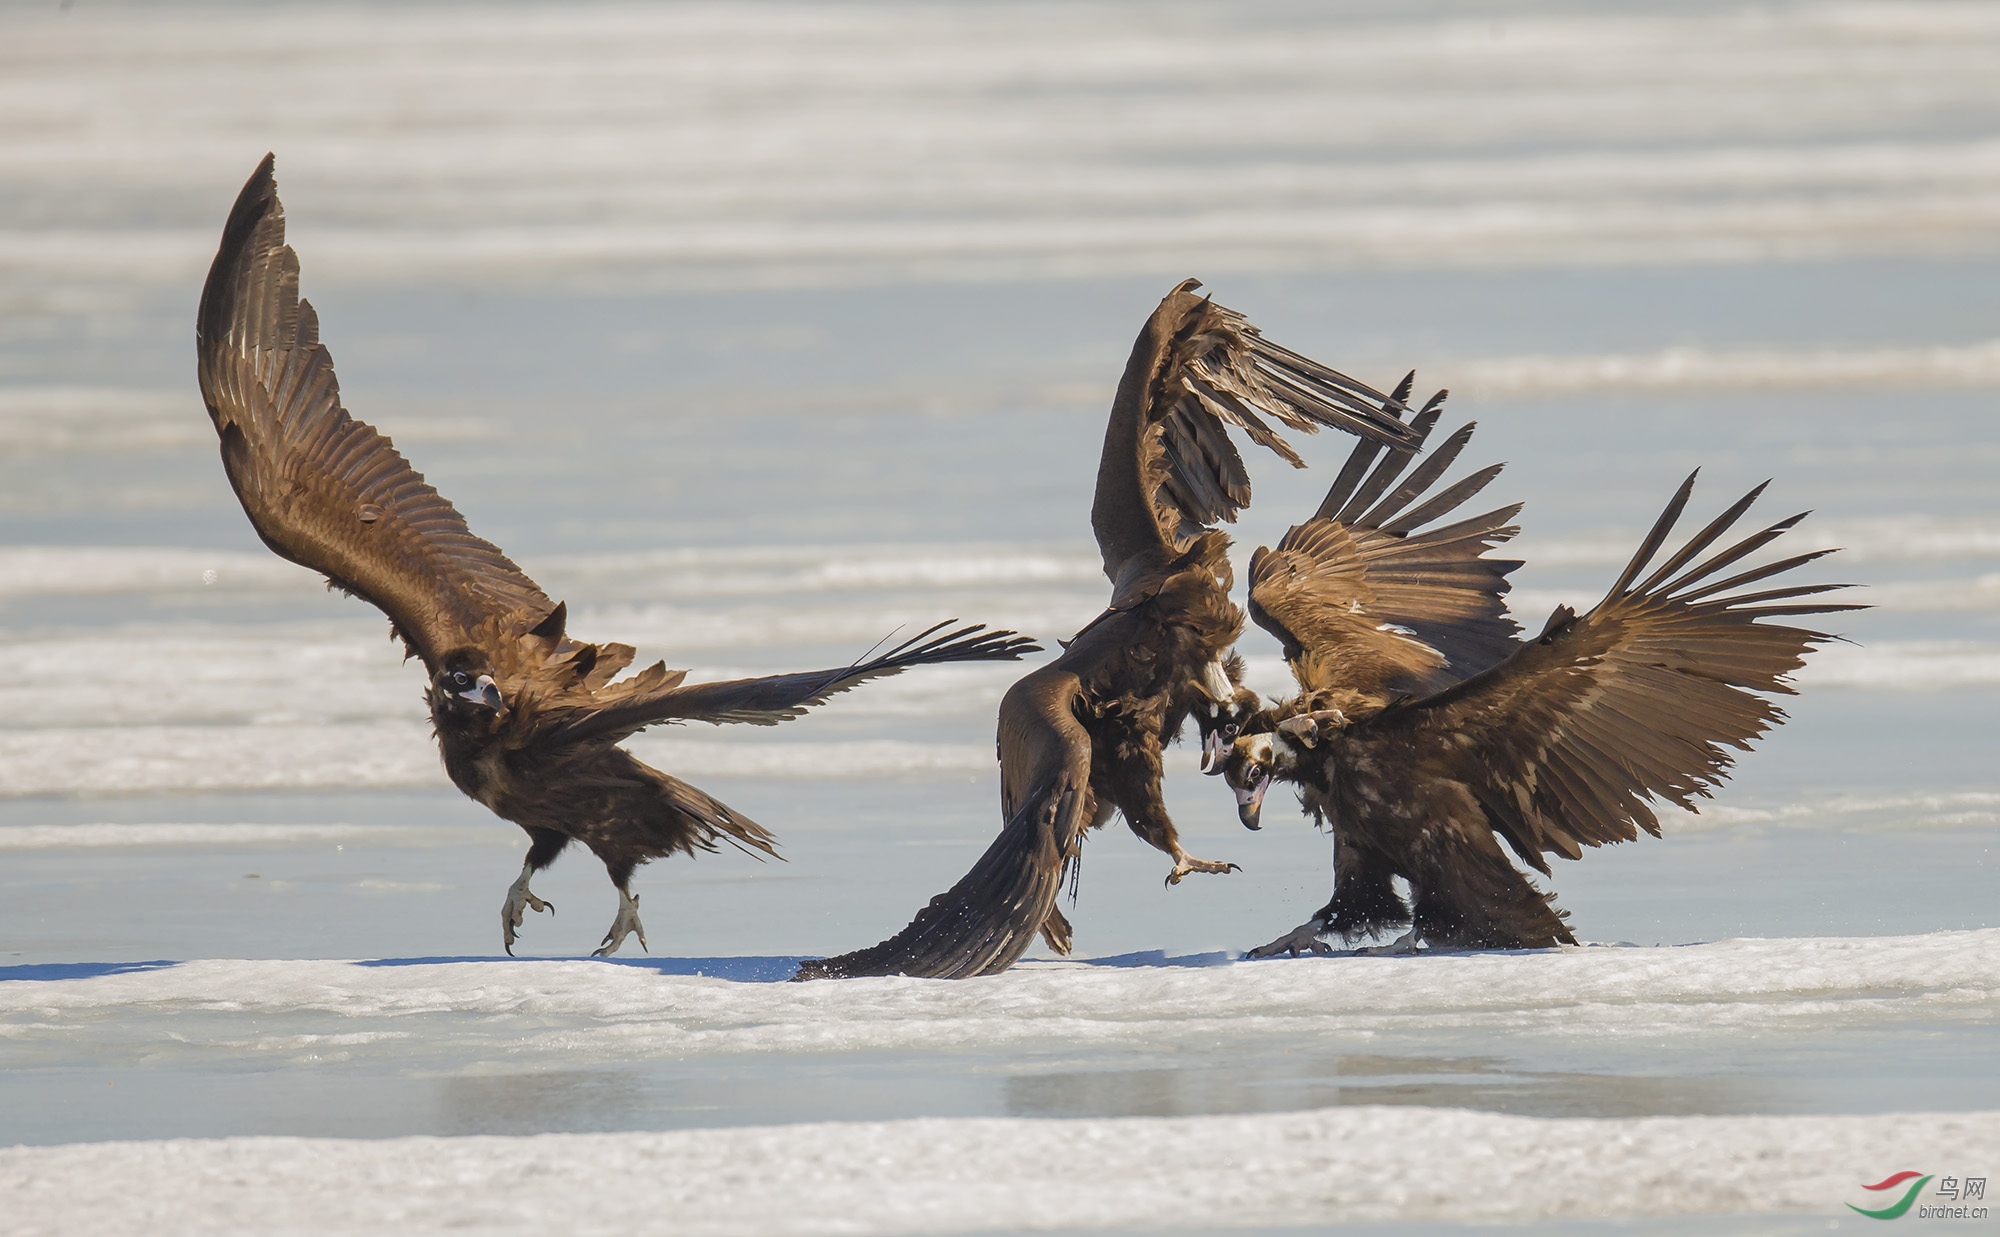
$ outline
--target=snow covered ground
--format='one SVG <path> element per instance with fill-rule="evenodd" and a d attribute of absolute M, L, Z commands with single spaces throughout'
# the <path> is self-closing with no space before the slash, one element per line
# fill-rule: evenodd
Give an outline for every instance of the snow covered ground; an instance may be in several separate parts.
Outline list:
<path fill-rule="evenodd" d="M 1674 1117 L 1548 1120 L 1451 1110 L 1366 1107 L 1253 1116 L 1062 1121 L 944 1120 L 798 1125 L 677 1133 L 358 1141 L 275 1138 L 86 1145 L 0 1150 L 0 1184 L 11 1204 L 0 1230 L 15 1232 L 283 1234 L 480 1232 L 610 1234 L 658 1229 L 695 1234 L 877 1234 L 1110 1229 L 1268 1228 L 1390 1221 L 1536 1225 L 1580 1219 L 1696 1218 L 1687 1231 L 1829 1231 L 1872 1222 L 1819 1218 L 1842 1199 L 1880 1203 L 1859 1188 L 1889 1164 L 1988 1162 L 1966 1150 L 2000 1143 L 2000 1113 L 1899 1115 L 1892 1117 Z M 1762 1214 L 1791 1224 L 1717 1225 L 1716 1217 Z"/>
<path fill-rule="evenodd" d="M 794 1231 L 850 1233 L 1358 1225 L 1397 1234 L 1491 1224 L 1643 1232 L 1855 1230 L 1893 1172 L 1988 1177 L 2000 1159 L 2000 509 L 1994 502 L 2000 369 L 2000 11 L 1977 3 L 1684 4 L 1658 11 L 1438 3 L 1385 5 L 1017 5 L 19 6 L 0 10 L 0 845 L 0 1232 Z M 388 432 L 471 521 L 569 605 L 574 629 L 709 676 L 844 662 L 895 627 L 958 615 L 1060 638 L 1105 599 L 1086 515 L 1105 406 L 1138 320 L 1190 273 L 1280 341 L 1386 386 L 1412 366 L 1481 427 L 1467 460 L 1508 459 L 1493 501 L 1526 500 L 1513 606 L 1524 624 L 1596 596 L 1682 475 L 1700 465 L 1699 514 L 1774 476 L 1760 512 L 1816 511 L 1793 538 L 1875 604 L 1803 672 L 1791 714 L 1701 816 L 1667 815 L 1665 836 L 1558 865 L 1552 883 L 1588 947 L 1545 954 L 1231 962 L 1326 900 L 1327 840 L 1273 812 L 1252 836 L 1185 748 L 1171 752 L 1167 795 L 1191 849 L 1245 870 L 1162 889 L 1163 862 L 1115 826 L 1089 843 L 1075 919 L 1082 956 L 971 983 L 781 984 L 798 959 L 875 941 L 963 871 L 996 827 L 991 718 L 1013 668 L 951 667 L 875 685 L 784 729 L 673 730 L 633 746 L 775 829 L 786 863 L 723 855 L 651 865 L 636 880 L 656 954 L 586 962 L 612 912 L 601 869 L 570 855 L 537 886 L 561 911 L 529 921 L 517 961 L 492 957 L 522 837 L 445 786 L 406 665 L 375 614 L 268 555 L 225 487 L 190 373 L 191 308 L 227 201 L 269 148 L 349 407 Z M 1345 441 L 1318 439 L 1301 474 L 1255 461 L 1256 502 L 1235 532 L 1245 552 L 1313 508 Z M 1275 642 L 1245 639 L 1255 684 L 1284 686 Z"/>
<path fill-rule="evenodd" d="M 0 1029 L 15 1067 L 65 1084 L 17 1089 L 16 1103 L 84 1106 L 78 1067 L 131 1089 L 189 1073 L 226 1092 L 247 1061 L 252 1084 L 296 1096 L 298 1074 L 364 1090 L 389 1066 L 405 1088 L 458 1084 L 461 1119 L 481 1102 L 559 1127 L 577 1091 L 680 1092 L 707 1074 L 712 1107 L 662 1114 L 673 1132 L 345 1139 L 281 1137 L 188 1138 L 0 1149 L 1 1232 L 98 1232 L 621 1231 L 671 1215 L 677 1232 L 893 1233 L 1027 1228 L 1273 1226 L 1380 1220 L 1482 1222 L 1828 1211 L 1904 1163 L 1977 1174 L 2000 1143 L 2000 1093 L 1989 1064 L 2000 1047 L 2000 929 L 1910 937 L 1730 941 L 1675 949 L 1586 947 L 1534 954 L 1227 962 L 1220 957 L 1027 964 L 1002 977 L 957 983 L 893 979 L 790 985 L 790 960 L 377 963 L 212 960 L 0 983 Z M 886 1081 L 864 1111 L 966 1107 L 978 1115 L 821 1123 L 810 1099 L 784 1094 L 820 1072 Z M 1938 1113 L 1901 1112 L 1926 1079 L 1957 1079 Z M 1828 1087 L 1844 1070 L 1882 1085 L 1874 1092 Z M 284 1129 L 283 1103 L 266 1104 L 261 1121 Z M 985 1097 L 966 1077 L 1001 1076 Z"/>

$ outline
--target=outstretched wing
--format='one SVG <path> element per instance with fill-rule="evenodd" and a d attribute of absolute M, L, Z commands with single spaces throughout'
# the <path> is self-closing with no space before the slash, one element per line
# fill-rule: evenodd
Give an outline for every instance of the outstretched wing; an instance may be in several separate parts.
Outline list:
<path fill-rule="evenodd" d="M 834 978 L 879 975 L 956 978 L 999 973 L 1019 959 L 1053 915 L 1067 860 L 1075 855 L 1081 834 L 1091 823 L 1096 810 L 1089 786 L 1091 740 L 1074 713 L 1081 685 L 1074 675 L 1051 666 L 1021 679 L 1002 701 L 998 726 L 1005 825 L 989 848 L 957 884 L 934 899 L 900 932 L 873 947 L 802 965 L 798 978 Z"/>
<path fill-rule="evenodd" d="M 1763 694 L 1792 694 L 1786 678 L 1814 647 L 1837 637 L 1768 620 L 1866 608 L 1800 600 L 1846 586 L 1818 584 L 1736 591 L 1793 570 L 1831 551 L 1802 554 L 1714 580 L 1720 572 L 1770 543 L 1805 517 L 1785 519 L 1689 567 L 1732 527 L 1765 486 L 1734 504 L 1643 580 L 1638 579 L 1667 538 L 1687 501 L 1695 478 L 1690 475 L 1603 601 L 1582 618 L 1559 606 L 1539 637 L 1496 666 L 1436 696 L 1387 710 L 1361 734 L 1425 729 L 1431 750 L 1446 752 L 1454 775 L 1472 787 L 1495 827 L 1524 859 L 1546 873 L 1545 850 L 1576 858 L 1583 847 L 1636 838 L 1639 827 L 1656 836 L 1660 828 L 1648 801 L 1660 798 L 1687 809 L 1725 779 L 1736 751 L 1785 717 Z"/>
<path fill-rule="evenodd" d="M 227 475 L 257 533 L 278 555 L 324 574 L 332 583 L 378 606 L 433 672 L 441 655 L 455 648 L 533 629 L 554 611 L 554 603 L 495 546 L 471 534 L 464 520 L 381 435 L 343 409 L 331 357 L 319 340 L 317 314 L 298 294 L 299 262 L 285 240 L 285 219 L 268 154 L 242 189 L 229 217 L 201 298 L 196 331 L 200 388 L 217 431 Z"/>
<path fill-rule="evenodd" d="M 1194 293 L 1200 282 L 1189 279 L 1172 291 L 1151 315 L 1136 342 L 1114 400 L 1100 461 L 1092 518 L 1106 573 L 1118 590 L 1136 564 L 1154 564 L 1185 549 L 1195 535 L 1221 521 L 1232 521 L 1252 496 L 1248 474 L 1225 428 L 1233 425 L 1298 468 L 1305 464 L 1269 421 L 1310 434 L 1327 425 L 1395 446 L 1412 443 L 1411 430 L 1399 420 L 1407 390 L 1389 396 L 1266 340 L 1241 315 Z"/>
<path fill-rule="evenodd" d="M 659 663 L 630 678 L 597 691 L 591 705 L 550 707 L 542 720 L 551 739 L 566 743 L 595 739 L 619 740 L 649 725 L 672 721 L 773 725 L 801 716 L 806 710 L 871 679 L 894 675 L 914 666 L 952 662 L 1014 660 L 1041 647 L 1018 633 L 975 625 L 943 631 L 957 620 L 946 620 L 878 656 L 840 668 L 682 686 L 684 671 L 669 672 Z"/>
<path fill-rule="evenodd" d="M 1368 697 L 1436 692 L 1498 662 L 1513 651 L 1519 627 L 1506 613 L 1507 576 L 1520 562 L 1486 558 L 1487 551 L 1516 535 L 1520 503 L 1427 530 L 1424 526 L 1457 510 L 1495 478 L 1504 465 L 1490 465 L 1426 497 L 1467 445 L 1475 425 L 1462 426 L 1397 485 L 1438 419 L 1446 392 L 1439 391 L 1410 424 L 1417 443 L 1393 449 L 1370 471 L 1382 447 L 1373 441 L 1359 442 L 1312 519 L 1290 529 L 1275 549 L 1259 548 L 1251 559 L 1249 614 L 1254 621 L 1280 639 L 1295 676 L 1307 691 L 1345 689 Z"/>

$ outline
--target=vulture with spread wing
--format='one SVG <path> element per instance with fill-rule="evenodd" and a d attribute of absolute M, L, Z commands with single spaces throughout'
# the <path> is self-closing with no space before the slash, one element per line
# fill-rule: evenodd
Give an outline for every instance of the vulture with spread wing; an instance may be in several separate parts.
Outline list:
<path fill-rule="evenodd" d="M 903 931 L 874 947 L 802 966 L 801 978 L 893 974 L 958 978 L 1003 971 L 1023 954 L 1039 932 L 1058 953 L 1068 953 L 1071 927 L 1055 903 L 1066 873 L 1074 874 L 1083 835 L 1119 812 L 1137 836 L 1171 857 L 1170 885 L 1192 872 L 1222 873 L 1234 865 L 1192 858 L 1182 847 L 1161 796 L 1162 748 L 1192 714 L 1208 735 L 1256 702 L 1238 683 L 1230 649 L 1242 630 L 1243 614 L 1230 600 L 1229 538 L 1213 525 L 1232 520 L 1251 501 L 1248 475 L 1227 430 L 1232 426 L 1300 468 L 1304 463 L 1269 422 L 1310 433 L 1326 425 L 1399 446 L 1413 441 L 1400 392 L 1387 396 L 1267 341 L 1243 317 L 1197 294 L 1191 279 L 1165 297 L 1138 337 L 1114 399 L 1099 466 L 1091 521 L 1113 593 L 1108 608 L 1069 641 L 1062 656 L 1019 680 L 1002 700 L 998 724 L 1003 830 L 965 878 L 927 905 Z"/>
<path fill-rule="evenodd" d="M 1013 660 L 1038 647 L 1011 632 L 941 624 L 886 652 L 836 669 L 696 685 L 660 663 L 621 680 L 636 651 L 626 644 L 587 644 L 566 634 L 564 606 L 554 602 L 495 546 L 473 535 L 458 512 L 374 429 L 347 414 L 313 308 L 298 296 L 299 263 L 285 239 L 285 220 L 268 155 L 245 185 L 231 213 L 200 301 L 197 336 L 200 387 L 220 441 L 225 472 L 257 533 L 273 551 L 378 607 L 430 676 L 426 697 L 447 772 L 461 791 L 529 833 L 525 864 L 502 904 L 503 940 L 510 952 L 526 911 L 550 908 L 530 890 L 530 878 L 578 840 L 602 860 L 619 895 L 619 910 L 598 954 L 611 954 L 633 933 L 646 943 L 629 883 L 634 868 L 650 859 L 730 845 L 775 855 L 768 830 L 691 785 L 639 762 L 616 744 L 647 726 L 678 722 L 777 724 L 861 683 L 917 665 L 970 660 Z"/>
<path fill-rule="evenodd" d="M 1687 503 L 1695 478 L 1683 484 L 1606 597 L 1585 616 L 1559 606 L 1535 640 L 1520 642 L 1502 601 L 1515 562 L 1485 558 L 1486 550 L 1513 536 L 1517 505 L 1425 530 L 1487 484 L 1500 467 L 1485 468 L 1409 509 L 1443 473 L 1470 435 L 1467 425 L 1398 486 L 1411 454 L 1396 450 L 1370 474 L 1374 448 L 1358 447 L 1314 518 L 1252 558 L 1251 615 L 1281 639 L 1301 693 L 1250 718 L 1216 768 L 1235 790 L 1241 822 L 1257 829 L 1262 798 L 1274 780 L 1297 785 L 1304 810 L 1333 833 L 1334 897 L 1307 922 L 1250 955 L 1328 951 L 1324 935 L 1353 939 L 1409 925 L 1405 947 L 1528 948 L 1575 942 L 1563 913 L 1510 862 L 1500 843 L 1545 877 L 1550 853 L 1576 860 L 1583 849 L 1660 833 L 1651 800 L 1689 808 L 1726 778 L 1733 756 L 1785 715 L 1764 696 L 1792 692 L 1786 678 L 1828 634 L 1766 620 L 1862 608 L 1805 600 L 1843 585 L 1788 585 L 1743 592 L 1822 556 L 1811 552 L 1717 577 L 1798 523 L 1795 515 L 1709 555 L 1763 490 L 1759 485 L 1644 577 Z M 1427 435 L 1437 401 L 1412 427 Z M 1409 903 L 1391 883 L 1397 876 L 1408 882 Z"/>

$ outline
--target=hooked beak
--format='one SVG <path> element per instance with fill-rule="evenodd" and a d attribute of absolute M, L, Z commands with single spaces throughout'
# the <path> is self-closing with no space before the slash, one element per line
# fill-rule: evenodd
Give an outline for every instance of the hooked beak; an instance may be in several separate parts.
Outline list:
<path fill-rule="evenodd" d="M 1204 738 L 1200 769 L 1205 775 L 1220 775 L 1224 770 L 1225 757 L 1231 745 L 1226 741 L 1222 730 L 1217 729 L 1208 733 Z"/>
<path fill-rule="evenodd" d="M 503 703 L 501 695 L 493 679 L 487 675 L 480 675 L 473 687 L 457 693 L 459 698 L 475 703 L 480 703 L 497 712 L 502 711 Z"/>
<path fill-rule="evenodd" d="M 1263 798 L 1272 778 L 1267 774 L 1259 779 L 1252 788 L 1236 788 L 1240 821 L 1248 829 L 1255 831 L 1260 829 L 1260 811 Z"/>

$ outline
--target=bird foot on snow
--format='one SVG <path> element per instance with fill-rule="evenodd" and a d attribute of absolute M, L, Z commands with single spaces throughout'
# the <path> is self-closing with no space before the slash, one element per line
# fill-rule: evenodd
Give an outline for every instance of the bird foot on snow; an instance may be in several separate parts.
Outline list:
<path fill-rule="evenodd" d="M 1415 931 L 1405 933 L 1392 942 L 1385 945 L 1360 947 L 1353 951 L 1354 956 L 1406 956 L 1415 955 L 1420 952 Z"/>
<path fill-rule="evenodd" d="M 1177 856 L 1175 865 L 1165 879 L 1165 885 L 1170 886 L 1176 885 L 1191 873 L 1223 874 L 1241 871 L 1240 866 L 1233 863 L 1203 860 L 1194 858 L 1183 853 Z"/>
<path fill-rule="evenodd" d="M 616 953 L 628 935 L 637 935 L 642 949 L 649 949 L 644 930 L 637 913 L 637 897 L 621 890 L 619 910 L 613 924 L 606 934 L 600 947 L 593 951 L 593 956 L 605 957 Z"/>
<path fill-rule="evenodd" d="M 1334 952 L 1331 946 L 1321 938 L 1328 928 L 1323 920 L 1314 918 L 1267 944 L 1251 949 L 1245 956 L 1250 959 L 1262 959 L 1284 954 L 1297 958 L 1302 952 L 1329 957 Z"/>
<path fill-rule="evenodd" d="M 504 947 L 510 956 L 516 939 L 516 930 L 522 926 L 527 910 L 554 912 L 553 904 L 534 895 L 528 886 L 533 870 L 524 864 L 523 871 L 508 891 L 502 913 Z"/>

